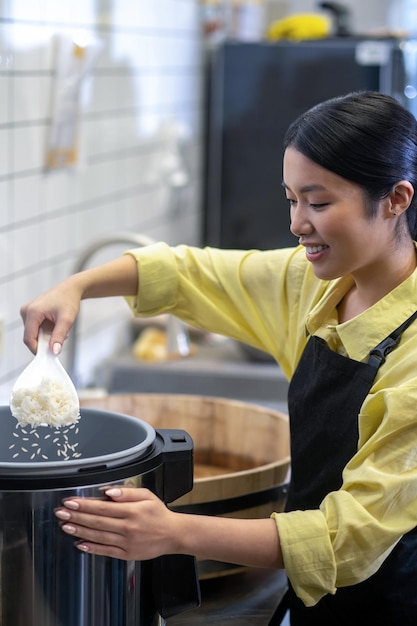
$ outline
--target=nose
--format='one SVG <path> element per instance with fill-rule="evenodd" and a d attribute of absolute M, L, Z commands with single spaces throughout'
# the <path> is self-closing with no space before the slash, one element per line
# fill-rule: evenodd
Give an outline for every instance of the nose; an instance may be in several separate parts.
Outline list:
<path fill-rule="evenodd" d="M 313 227 L 308 217 L 307 211 L 306 211 L 299 202 L 296 206 L 292 205 L 290 212 L 290 232 L 297 237 L 308 234 L 311 234 Z"/>

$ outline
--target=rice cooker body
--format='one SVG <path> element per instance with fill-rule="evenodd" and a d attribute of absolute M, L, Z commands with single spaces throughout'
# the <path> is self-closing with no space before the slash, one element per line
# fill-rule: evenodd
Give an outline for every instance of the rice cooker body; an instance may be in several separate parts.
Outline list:
<path fill-rule="evenodd" d="M 193 478 L 193 446 L 191 438 L 183 431 L 159 430 L 147 453 L 116 467 L 97 464 L 82 467 L 64 475 L 44 471 L 37 475 L 35 467 L 31 472 L 0 475 L 0 626 L 91 626 L 96 623 L 102 626 L 149 626 L 162 623 L 159 616 L 168 617 L 199 604 L 198 577 L 194 558 L 181 556 L 165 557 L 149 561 L 126 561 L 84 554 L 74 547 L 74 539 L 62 532 L 53 511 L 67 497 L 103 497 L 102 487 L 114 484 L 149 488 L 168 504 L 191 489 Z"/>

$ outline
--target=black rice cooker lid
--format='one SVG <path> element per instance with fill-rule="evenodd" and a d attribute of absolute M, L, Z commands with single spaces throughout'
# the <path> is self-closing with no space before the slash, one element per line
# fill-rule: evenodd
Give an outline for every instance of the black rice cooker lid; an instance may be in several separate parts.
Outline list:
<path fill-rule="evenodd" d="M 12 415 L 8 406 L 0 406 L 0 475 L 5 476 L 23 476 L 27 474 L 31 476 L 63 476 L 101 465 L 110 468 L 123 466 L 146 456 L 152 448 L 156 435 L 154 428 L 145 421 L 128 415 L 91 408 L 81 408 L 79 421 L 74 425 L 58 428 L 47 426 L 33 428 L 29 426 L 22 428 Z"/>

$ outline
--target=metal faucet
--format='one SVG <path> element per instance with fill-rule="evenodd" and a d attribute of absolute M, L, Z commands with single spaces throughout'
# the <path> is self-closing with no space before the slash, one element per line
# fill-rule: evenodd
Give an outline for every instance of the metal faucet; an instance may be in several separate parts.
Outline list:
<path fill-rule="evenodd" d="M 155 240 L 145 235 L 121 231 L 109 235 L 105 235 L 99 238 L 86 247 L 82 252 L 73 269 L 73 273 L 77 273 L 83 271 L 87 263 L 95 253 L 109 246 L 117 244 L 126 244 L 138 247 L 143 247 L 155 243 Z M 168 315 L 167 320 L 167 350 L 168 354 L 178 354 L 184 357 L 190 355 L 190 340 L 187 330 L 182 321 L 172 315 Z M 74 323 L 67 340 L 68 362 L 67 370 L 73 381 L 76 377 L 75 359 L 76 361 L 76 333 L 78 324 L 79 314 Z"/>

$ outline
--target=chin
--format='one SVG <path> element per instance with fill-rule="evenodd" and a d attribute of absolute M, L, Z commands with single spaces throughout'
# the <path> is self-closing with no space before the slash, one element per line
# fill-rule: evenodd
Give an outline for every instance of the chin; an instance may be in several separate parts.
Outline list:
<path fill-rule="evenodd" d="M 334 280 L 341 277 L 343 274 L 335 272 L 335 271 L 326 270 L 325 268 L 315 267 L 313 264 L 313 271 L 316 277 L 322 280 L 331 281 L 329 280 Z"/>

